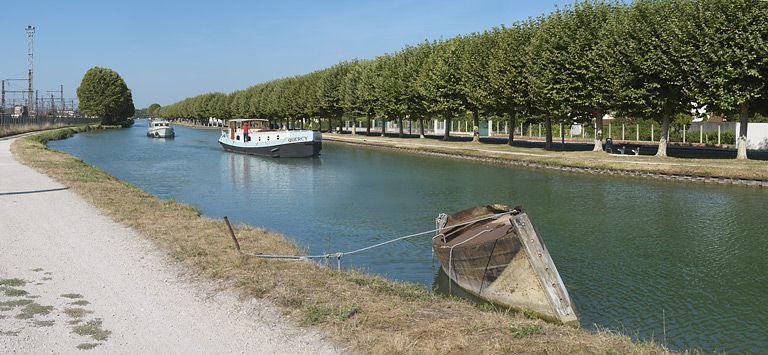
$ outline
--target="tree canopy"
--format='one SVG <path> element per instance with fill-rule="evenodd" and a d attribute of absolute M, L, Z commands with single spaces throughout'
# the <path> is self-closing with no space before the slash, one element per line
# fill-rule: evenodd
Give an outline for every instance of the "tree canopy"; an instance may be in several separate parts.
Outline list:
<path fill-rule="evenodd" d="M 127 126 L 133 122 L 129 119 L 134 114 L 135 110 L 131 92 L 124 81 L 119 74 L 109 68 L 93 67 L 85 73 L 80 85 L 77 90 L 80 111 L 90 116 L 101 118 L 103 124 L 108 124 L 113 125 L 117 124 Z"/>
<path fill-rule="evenodd" d="M 368 60 L 353 60 L 311 73 L 270 81 L 228 94 L 216 93 L 199 95 L 156 110 L 160 116 L 197 119 L 243 117 L 259 117 L 286 124 L 296 120 L 327 120 L 327 127 L 341 127 L 341 119 L 370 121 L 441 119 L 448 121 L 444 138 L 450 137 L 450 120 L 472 117 L 473 126 L 477 128 L 480 115 L 508 117 L 510 126 L 515 127 L 515 120 L 546 123 L 548 142 L 552 140 L 552 123 L 594 123 L 597 132 L 602 131 L 602 117 L 608 113 L 615 117 L 654 119 L 663 124 L 659 153 L 664 156 L 670 121 L 676 115 L 689 114 L 693 104 L 726 117 L 739 116 L 744 122 L 755 113 L 768 111 L 768 0 L 639 0 L 629 3 L 613 0 L 590 0 L 577 2 L 546 15 L 487 31 L 434 42 L 426 42 Z M 598 134 L 595 143 L 596 150 L 602 149 L 602 141 Z"/>

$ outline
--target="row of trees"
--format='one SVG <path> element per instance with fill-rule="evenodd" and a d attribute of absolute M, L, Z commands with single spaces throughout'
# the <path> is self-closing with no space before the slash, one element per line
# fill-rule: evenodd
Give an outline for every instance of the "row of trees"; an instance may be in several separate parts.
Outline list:
<path fill-rule="evenodd" d="M 692 108 L 706 106 L 708 111 L 740 119 L 739 158 L 746 158 L 746 122 L 753 113 L 766 111 L 768 92 L 768 2 L 757 0 L 639 0 L 630 4 L 608 1 L 583 1 L 541 17 L 487 31 L 436 42 L 427 42 L 370 60 L 343 62 L 329 68 L 304 75 L 271 81 L 229 94 L 211 93 L 194 97 L 154 110 L 158 116 L 205 119 L 209 118 L 256 117 L 289 122 L 307 118 L 327 119 L 331 128 L 345 117 L 356 119 L 373 120 L 422 120 L 436 118 L 447 120 L 445 139 L 449 137 L 450 120 L 469 115 L 474 123 L 474 141 L 479 139 L 478 130 L 480 115 L 506 117 L 511 128 L 519 122 L 545 122 L 548 149 L 552 143 L 552 125 L 594 122 L 601 133 L 603 115 L 658 120 L 663 128 L 658 155 L 665 155 L 670 119 L 679 114 L 690 114 Z M 595 150 L 602 150 L 602 136 L 595 136 Z M 510 144 L 514 138 L 510 129 Z"/>

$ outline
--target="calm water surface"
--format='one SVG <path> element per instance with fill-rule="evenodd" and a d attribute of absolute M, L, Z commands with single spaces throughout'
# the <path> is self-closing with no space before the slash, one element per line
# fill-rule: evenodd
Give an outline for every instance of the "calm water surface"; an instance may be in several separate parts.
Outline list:
<path fill-rule="evenodd" d="M 508 167 L 326 144 L 319 159 L 270 159 L 226 153 L 217 144 L 218 131 L 176 127 L 177 137 L 171 140 L 145 138 L 146 122 L 139 121 L 132 129 L 87 133 L 50 144 L 163 198 L 171 198 L 200 207 L 211 218 L 227 215 L 233 220 L 284 233 L 314 253 L 353 249 L 405 234 L 433 228 L 435 215 L 486 203 L 522 204 L 534 219 L 575 302 L 584 327 L 607 327 L 641 339 L 654 339 L 674 349 L 694 347 L 709 351 L 768 352 L 768 249 L 768 191 L 754 189 L 602 177 Z M 365 268 L 375 273 L 432 286 L 439 280 L 431 258 L 430 236 L 421 239 L 406 241 L 342 260 L 344 265 Z"/>

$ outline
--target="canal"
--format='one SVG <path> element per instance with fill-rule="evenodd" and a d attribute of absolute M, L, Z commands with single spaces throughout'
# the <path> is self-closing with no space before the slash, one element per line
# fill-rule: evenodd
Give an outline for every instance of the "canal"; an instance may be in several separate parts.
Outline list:
<path fill-rule="evenodd" d="M 354 249 L 402 235 L 433 228 L 437 214 L 489 203 L 522 204 L 537 225 L 579 311 L 582 327 L 612 329 L 638 339 L 659 341 L 673 349 L 697 348 L 707 351 L 765 352 L 768 348 L 768 240 L 766 211 L 768 191 L 753 189 L 596 176 L 501 166 L 330 144 L 324 145 L 321 157 L 312 159 L 269 159 L 222 152 L 216 140 L 220 132 L 176 127 L 177 137 L 171 140 L 145 138 L 146 123 L 140 120 L 132 129 L 83 133 L 69 139 L 49 143 L 51 147 L 76 156 L 155 195 L 195 205 L 213 219 L 227 215 L 233 220 L 283 233 L 313 253 Z M 438 266 L 432 261 L 429 235 L 343 259 L 343 266 L 362 268 L 394 279 L 420 283 L 431 289 L 439 281 Z"/>

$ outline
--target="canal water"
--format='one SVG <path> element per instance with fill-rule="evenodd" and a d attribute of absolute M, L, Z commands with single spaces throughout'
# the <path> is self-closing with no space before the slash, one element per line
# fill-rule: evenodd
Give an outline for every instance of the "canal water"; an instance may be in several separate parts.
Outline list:
<path fill-rule="evenodd" d="M 74 155 L 153 194 L 198 206 L 212 219 L 227 215 L 233 220 L 283 233 L 313 253 L 349 250 L 434 227 L 434 218 L 441 212 L 452 212 L 476 205 L 492 203 L 521 204 L 531 214 L 575 302 L 583 327 L 613 329 L 638 339 L 655 340 L 674 349 L 696 348 L 708 351 L 768 352 L 768 191 L 753 189 L 597 176 L 509 167 L 331 144 L 325 143 L 321 157 L 304 159 L 269 159 L 223 152 L 217 142 L 219 131 L 176 127 L 177 138 L 166 140 L 145 138 L 146 122 L 140 121 L 131 129 L 84 133 L 63 141 L 50 142 L 51 147 Z M 440 283 L 437 265 L 431 259 L 430 235 L 344 258 L 343 265 L 363 268 L 394 279 L 419 283 L 431 288 Z"/>

